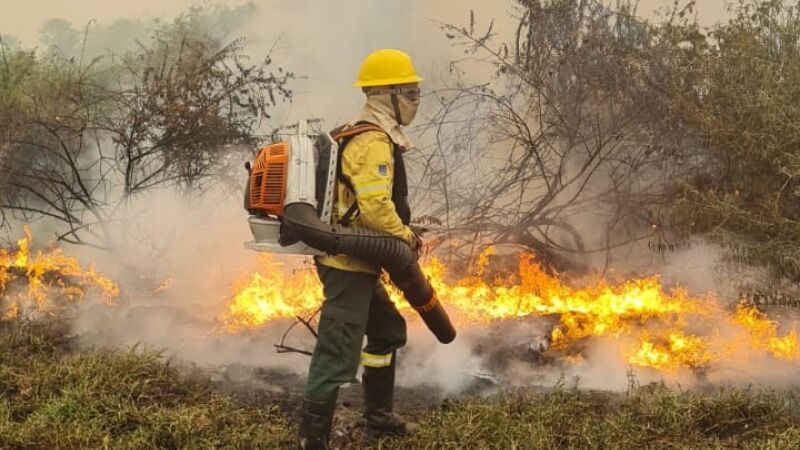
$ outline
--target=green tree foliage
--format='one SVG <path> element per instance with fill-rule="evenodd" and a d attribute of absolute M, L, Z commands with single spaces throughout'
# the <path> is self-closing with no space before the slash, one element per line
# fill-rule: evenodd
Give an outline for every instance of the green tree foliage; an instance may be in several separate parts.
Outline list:
<path fill-rule="evenodd" d="M 270 108 L 292 95 L 286 85 L 293 76 L 274 66 L 270 58 L 252 63 L 244 53 L 243 40 L 223 41 L 207 31 L 201 12 L 196 11 L 155 29 L 150 40 L 124 55 L 97 56 L 89 60 L 50 50 L 39 54 L 3 47 L 0 53 L 0 91 L 10 94 L 0 101 L 0 151 L 0 204 L 4 215 L 27 221 L 45 218 L 54 220 L 60 241 L 106 247 L 112 246 L 106 226 L 118 219 L 119 208 L 130 198 L 154 188 L 174 186 L 186 190 L 199 190 L 214 182 L 213 177 L 238 148 L 251 147 L 262 120 L 269 117 Z M 69 32 L 62 24 L 48 28 Z"/>
<path fill-rule="evenodd" d="M 14 46 L 7 44 L 4 38 L 0 43 L 0 193 L 6 190 L 10 171 L 1 169 L 7 166 L 11 150 L 11 144 L 23 122 L 23 115 L 19 113 L 28 105 L 28 101 L 22 93 L 22 87 L 28 80 L 36 65 L 36 59 L 34 53 L 16 50 Z M 0 208 L 0 226 L 7 220 L 5 209 Z"/>
<path fill-rule="evenodd" d="M 676 44 L 682 48 L 672 67 L 669 95 L 674 105 L 674 116 L 705 140 L 704 150 L 695 157 L 696 173 L 676 183 L 676 201 L 673 218 L 676 229 L 686 235 L 699 233 L 727 246 L 736 261 L 765 265 L 777 276 L 800 280 L 800 125 L 800 5 L 782 0 L 739 2 L 730 21 L 714 27 L 705 39 L 692 41 L 686 37 L 697 33 L 696 25 L 684 25 L 673 30 Z"/>

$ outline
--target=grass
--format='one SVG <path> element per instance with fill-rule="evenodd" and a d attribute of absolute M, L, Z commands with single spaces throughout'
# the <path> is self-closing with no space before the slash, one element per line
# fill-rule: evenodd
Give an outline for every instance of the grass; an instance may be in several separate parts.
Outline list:
<path fill-rule="evenodd" d="M 68 335 L 53 321 L 0 320 L 0 448 L 29 449 L 199 449 L 216 448 L 271 449 L 293 448 L 294 423 L 274 407 L 248 406 L 214 390 L 209 380 L 199 375 L 188 375 L 175 368 L 158 353 L 136 349 L 72 351 Z M 800 420 L 795 414 L 794 398 L 790 394 L 758 389 L 723 389 L 708 393 L 681 393 L 659 386 L 639 387 L 625 394 L 591 392 L 557 386 L 548 392 L 518 391 L 488 399 L 468 398 L 438 406 L 413 419 L 422 424 L 419 434 L 399 440 L 380 442 L 375 448 L 390 449 L 683 448 L 800 448 Z M 361 448 L 352 436 L 335 439 L 336 448 L 349 449 Z"/>
<path fill-rule="evenodd" d="M 286 419 L 274 409 L 263 409 L 235 404 L 231 398 L 214 392 L 207 380 L 185 376 L 165 362 L 158 353 L 134 350 L 123 351 L 93 350 L 71 354 L 64 333 L 51 323 L 14 320 L 0 323 L 0 444 L 0 448 L 43 449 L 165 449 L 182 448 L 189 449 L 222 448 L 263 449 L 286 448 L 291 440 L 290 428 Z"/>
<path fill-rule="evenodd" d="M 635 389 L 627 394 L 596 393 L 558 387 L 549 393 L 522 392 L 507 394 L 492 401 L 471 399 L 431 412 L 425 418 L 421 433 L 396 445 L 387 445 L 383 448 L 453 449 L 650 448 L 800 448 L 800 422 L 789 413 L 787 402 L 776 393 L 767 391 L 726 389 L 710 394 L 677 393 L 661 386 Z"/>

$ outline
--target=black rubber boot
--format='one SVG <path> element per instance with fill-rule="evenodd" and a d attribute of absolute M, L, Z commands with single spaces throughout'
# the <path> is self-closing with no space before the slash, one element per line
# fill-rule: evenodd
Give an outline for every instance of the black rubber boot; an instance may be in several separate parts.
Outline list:
<path fill-rule="evenodd" d="M 382 437 L 389 436 L 401 436 L 411 433 L 416 429 L 417 425 L 405 421 L 393 412 L 393 400 L 395 376 L 395 356 L 393 353 L 390 366 L 384 367 L 364 367 L 362 380 L 365 408 L 364 416 L 366 420 L 367 432 L 365 438 L 365 444 L 371 443 Z"/>
<path fill-rule="evenodd" d="M 299 430 L 298 450 L 328 450 L 333 418 L 336 402 L 337 394 L 328 400 L 323 402 L 312 402 L 307 399 L 303 399 L 301 410 L 301 414 Z"/>

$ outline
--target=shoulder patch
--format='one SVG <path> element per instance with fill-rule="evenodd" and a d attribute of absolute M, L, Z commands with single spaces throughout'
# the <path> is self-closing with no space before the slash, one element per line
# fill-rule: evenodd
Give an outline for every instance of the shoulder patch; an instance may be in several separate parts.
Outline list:
<path fill-rule="evenodd" d="M 378 171 L 379 175 L 384 176 L 388 176 L 388 166 L 385 164 L 379 164 L 378 167 Z"/>

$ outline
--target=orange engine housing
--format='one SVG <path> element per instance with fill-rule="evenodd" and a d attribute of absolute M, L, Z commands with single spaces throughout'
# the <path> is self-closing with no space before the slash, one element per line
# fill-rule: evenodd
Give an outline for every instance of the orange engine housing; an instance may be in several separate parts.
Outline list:
<path fill-rule="evenodd" d="M 288 142 L 278 142 L 262 148 L 255 161 L 249 180 L 249 200 L 250 210 L 267 215 L 282 216 L 286 191 L 288 160 Z"/>

